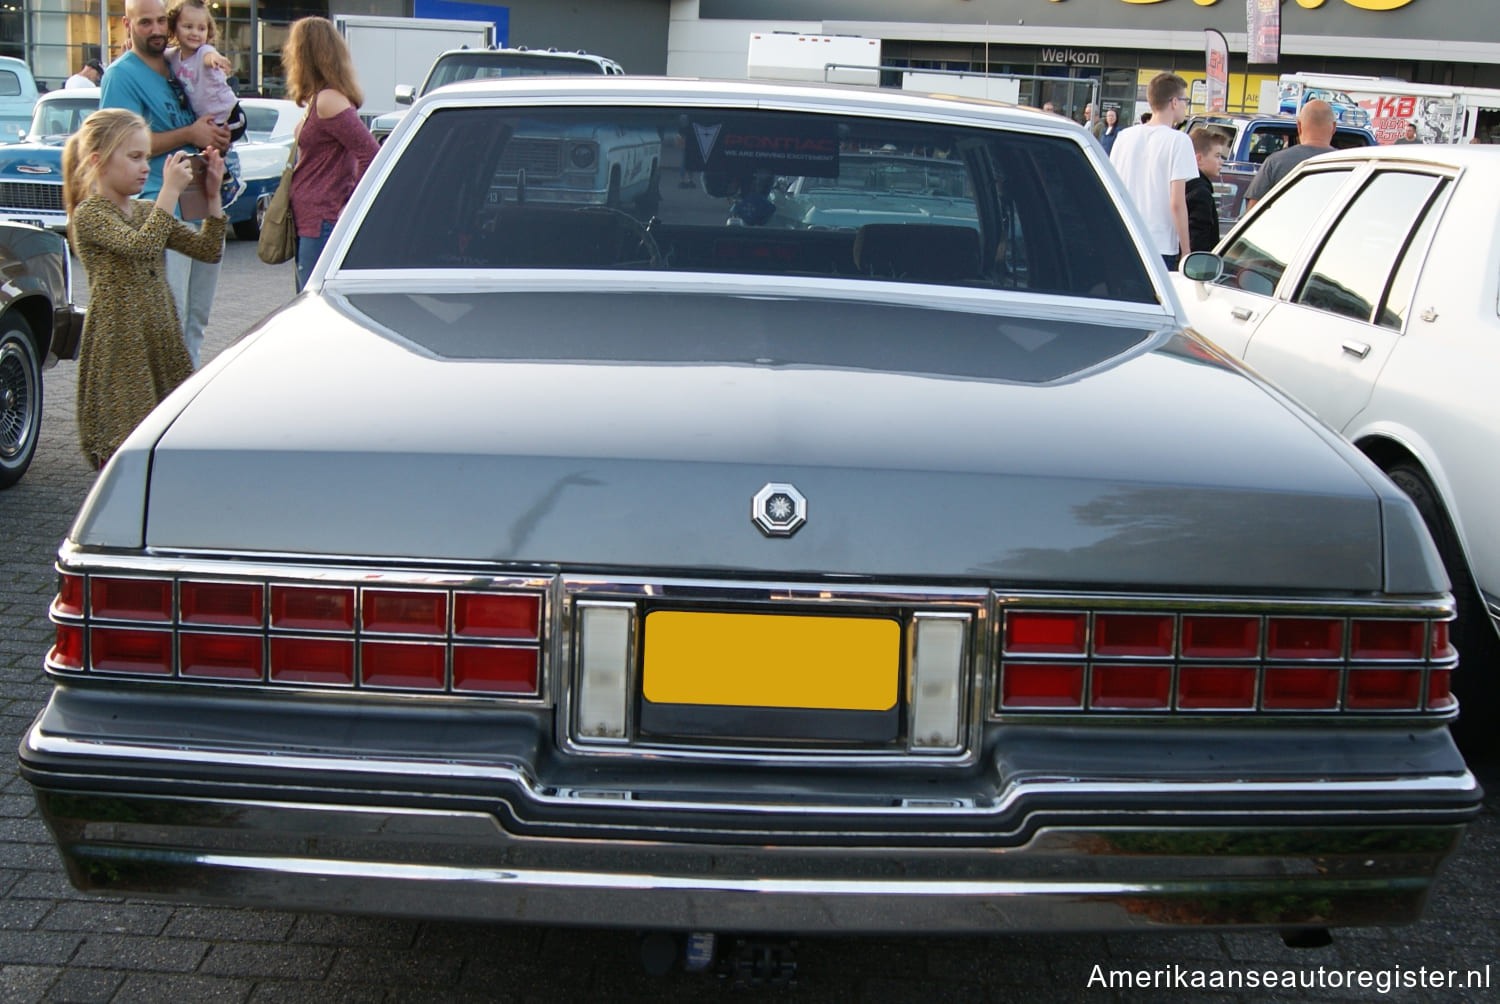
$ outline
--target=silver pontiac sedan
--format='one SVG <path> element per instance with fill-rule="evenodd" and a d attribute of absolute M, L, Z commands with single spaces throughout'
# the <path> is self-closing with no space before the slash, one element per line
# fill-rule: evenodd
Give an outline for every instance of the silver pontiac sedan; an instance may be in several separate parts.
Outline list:
<path fill-rule="evenodd" d="M 1081 128 L 1041 112 L 878 91 L 620 77 L 472 83 L 423 97 L 384 146 L 338 225 L 304 295 L 266 319 L 160 405 L 104 470 L 59 553 L 51 700 L 26 736 L 19 757 L 74 882 L 82 890 L 325 911 L 725 932 L 1086 930 L 1261 926 L 1307 936 L 1327 927 L 1412 922 L 1482 795 L 1451 740 L 1454 598 L 1418 511 L 1364 455 L 1181 325 L 1182 309 L 1115 176 Z M 943 162 L 963 172 L 942 220 L 913 212 L 910 194 L 875 188 L 815 230 L 778 220 L 781 196 L 872 152 Z M 662 140 L 647 192 L 592 205 L 529 197 L 528 176 L 592 178 L 598 150 L 564 137 L 647 132 Z"/>

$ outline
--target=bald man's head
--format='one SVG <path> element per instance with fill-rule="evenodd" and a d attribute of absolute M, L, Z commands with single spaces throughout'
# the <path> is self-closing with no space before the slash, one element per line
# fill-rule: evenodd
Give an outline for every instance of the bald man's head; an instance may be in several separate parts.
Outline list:
<path fill-rule="evenodd" d="M 1330 146 L 1336 127 L 1336 116 L 1332 107 L 1328 102 L 1315 98 L 1305 103 L 1297 114 L 1299 138 L 1301 143 L 1320 146 Z"/>
<path fill-rule="evenodd" d="M 153 57 L 161 57 L 167 45 L 168 33 L 166 8 L 162 0 L 127 0 L 125 7 L 124 23 L 132 42 L 132 47 L 138 55 Z"/>

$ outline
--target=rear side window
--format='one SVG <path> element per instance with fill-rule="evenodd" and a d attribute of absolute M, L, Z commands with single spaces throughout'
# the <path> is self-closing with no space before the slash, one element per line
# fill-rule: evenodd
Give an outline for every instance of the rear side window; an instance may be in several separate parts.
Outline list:
<path fill-rule="evenodd" d="M 1291 259 L 1307 233 L 1309 221 L 1316 218 L 1349 176 L 1350 169 L 1308 172 L 1280 193 L 1237 238 L 1224 254 L 1224 271 L 1218 282 L 1268 296 L 1273 293 Z"/>
<path fill-rule="evenodd" d="M 21 80 L 16 72 L 7 70 L 0 70 L 0 97 L 18 96 L 22 94 Z"/>
<path fill-rule="evenodd" d="M 1416 228 L 1441 181 L 1430 175 L 1392 171 L 1378 172 L 1348 205 L 1326 238 L 1293 301 L 1356 320 L 1370 321 L 1394 273 L 1398 259 L 1411 242 Z M 1404 314 L 1405 303 L 1398 309 Z"/>
<path fill-rule="evenodd" d="M 937 284 L 1155 302 L 1147 270 L 1084 147 L 1071 139 L 907 121 L 747 109 L 679 108 L 443 108 L 422 123 L 363 216 L 341 269 L 636 269 L 831 277 Z"/>

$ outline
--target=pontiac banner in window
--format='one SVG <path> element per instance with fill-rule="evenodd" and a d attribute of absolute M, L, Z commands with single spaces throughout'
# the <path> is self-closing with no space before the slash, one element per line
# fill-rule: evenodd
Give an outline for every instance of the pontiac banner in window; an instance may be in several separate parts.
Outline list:
<path fill-rule="evenodd" d="M 1252 64 L 1276 64 L 1279 60 L 1280 20 L 1279 13 L 1279 0 L 1247 0 L 1247 63 Z"/>
<path fill-rule="evenodd" d="M 1224 112 L 1227 108 L 1228 80 L 1228 48 L 1227 41 L 1222 33 L 1213 29 L 1205 29 L 1205 48 L 1207 91 L 1206 110 L 1210 112 Z"/>
<path fill-rule="evenodd" d="M 738 175 L 758 171 L 779 175 L 810 177 L 838 177 L 839 142 L 836 130 L 826 123 L 778 115 L 761 118 L 728 119 L 717 117 L 710 119 L 689 119 L 684 138 L 689 169 Z"/>

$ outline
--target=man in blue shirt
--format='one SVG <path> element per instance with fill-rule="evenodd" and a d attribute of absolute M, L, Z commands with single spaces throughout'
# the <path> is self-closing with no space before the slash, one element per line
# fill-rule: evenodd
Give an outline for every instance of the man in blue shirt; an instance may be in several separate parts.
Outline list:
<path fill-rule="evenodd" d="M 230 143 L 229 130 L 215 124 L 210 114 L 196 119 L 180 86 L 171 75 L 164 56 L 168 38 L 167 15 L 162 0 L 127 0 L 123 22 L 132 47 L 109 66 L 101 84 L 100 106 L 125 108 L 142 116 L 151 132 L 150 174 L 141 197 L 153 200 L 161 189 L 163 163 L 167 154 L 182 148 L 194 153 L 211 146 L 227 152 Z M 218 276 L 218 264 L 197 262 L 170 250 L 166 252 L 166 275 L 175 299 L 186 346 L 196 368 L 199 363 L 201 347 Z"/>

